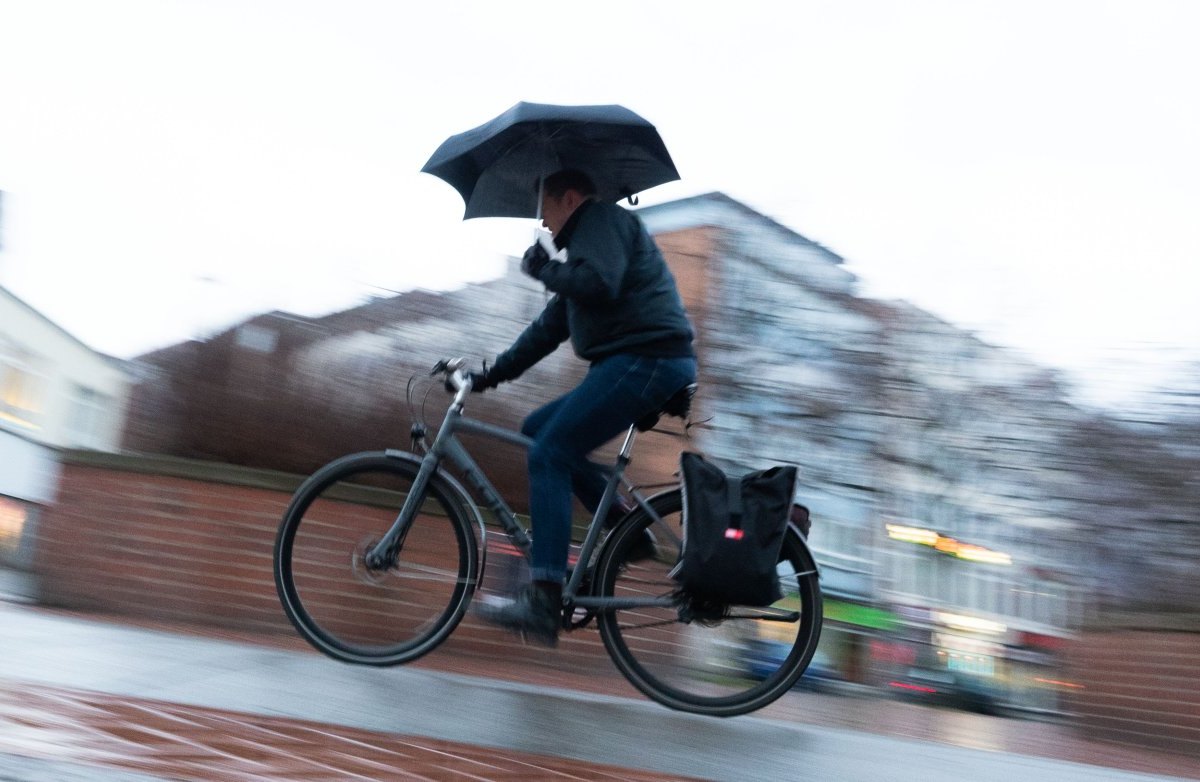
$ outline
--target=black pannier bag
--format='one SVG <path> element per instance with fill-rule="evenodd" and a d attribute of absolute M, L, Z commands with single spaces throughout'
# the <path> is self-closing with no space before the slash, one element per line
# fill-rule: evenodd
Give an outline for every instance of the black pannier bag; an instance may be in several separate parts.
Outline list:
<path fill-rule="evenodd" d="M 796 466 L 779 466 L 732 478 L 696 453 L 686 452 L 681 455 L 684 538 L 679 562 L 670 575 L 695 598 L 709 602 L 755 606 L 769 605 L 782 598 L 776 567 L 785 530 L 792 512 L 797 470 Z"/>

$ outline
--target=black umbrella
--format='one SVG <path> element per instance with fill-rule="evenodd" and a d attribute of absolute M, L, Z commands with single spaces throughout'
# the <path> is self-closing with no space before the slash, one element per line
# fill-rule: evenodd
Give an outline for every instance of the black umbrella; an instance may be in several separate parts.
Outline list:
<path fill-rule="evenodd" d="M 421 170 L 445 180 L 461 194 L 466 204 L 464 219 L 479 217 L 539 217 L 539 188 L 542 177 L 568 167 L 582 170 L 594 180 L 599 198 L 612 202 L 680 177 L 655 127 L 632 111 L 618 105 L 564 106 L 521 102 L 486 124 L 446 139 Z"/>

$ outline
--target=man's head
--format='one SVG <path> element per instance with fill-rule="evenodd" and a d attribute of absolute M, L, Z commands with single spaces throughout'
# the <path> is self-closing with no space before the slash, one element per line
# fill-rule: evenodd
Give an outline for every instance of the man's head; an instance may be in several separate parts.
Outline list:
<path fill-rule="evenodd" d="M 542 224 L 556 237 L 569 218 L 582 203 L 594 197 L 596 190 L 594 183 L 585 173 L 576 169 L 564 169 L 545 178 L 543 185 L 543 195 L 541 208 Z"/>

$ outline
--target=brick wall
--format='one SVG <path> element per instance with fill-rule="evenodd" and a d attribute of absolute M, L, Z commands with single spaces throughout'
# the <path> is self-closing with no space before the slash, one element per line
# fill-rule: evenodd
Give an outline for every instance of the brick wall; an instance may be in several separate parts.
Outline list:
<path fill-rule="evenodd" d="M 188 460 L 71 452 L 65 453 L 57 500 L 42 513 L 35 531 L 34 567 L 42 603 L 119 615 L 213 625 L 236 630 L 294 635 L 276 596 L 272 573 L 272 548 L 278 524 L 299 476 Z M 1068 704 L 1085 736 L 1200 755 L 1200 620 L 1144 629 L 1110 629 L 1083 631 L 1070 651 L 1068 680 L 1083 687 L 1071 690 Z M 469 621 L 455 633 L 451 643 L 485 659 L 508 640 Z M 610 670 L 597 638 L 592 638 L 571 657 L 572 663 L 600 671 Z M 503 577 L 504 564 L 493 546 L 487 576 Z M 361 524 L 362 509 L 338 519 Z"/>
<path fill-rule="evenodd" d="M 1083 632 L 1073 646 L 1070 663 L 1074 681 L 1083 687 L 1071 691 L 1068 707 L 1075 713 L 1078 726 L 1087 736 L 1200 756 L 1200 621 L 1173 621 L 1164 628 L 1126 629 Z"/>
<path fill-rule="evenodd" d="M 273 576 L 273 547 L 280 521 L 302 476 L 188 459 L 115 455 L 65 451 L 57 493 L 32 532 L 32 564 L 38 602 L 63 608 L 215 626 L 242 631 L 295 633 L 280 607 Z M 316 610 L 321 621 L 344 637 L 360 636 L 363 642 L 381 642 L 380 627 L 419 623 L 429 616 L 402 585 L 362 586 L 347 565 L 355 542 L 379 535 L 392 520 L 392 507 L 378 504 L 380 488 L 365 492 L 343 492 L 338 499 L 310 509 L 310 518 L 318 513 L 320 524 L 295 540 L 296 556 L 309 564 L 295 576 L 310 610 Z M 448 526 L 415 527 L 406 540 L 407 557 L 438 570 L 454 566 L 445 554 L 455 545 Z M 502 534 L 488 534 L 488 563 L 481 589 L 510 592 L 513 557 Z M 425 597 L 446 601 L 448 585 L 430 581 Z M 675 438 L 655 436 L 662 448 L 678 448 Z M 365 613 L 362 592 L 369 592 L 373 613 Z M 664 468 L 678 460 L 658 459 Z M 650 435 L 643 450 L 654 451 Z"/>
<path fill-rule="evenodd" d="M 67 455 L 57 500 L 44 516 L 36 534 L 35 563 L 41 603 L 118 615 L 180 621 L 254 632 L 293 632 L 283 613 L 274 584 L 272 556 L 277 528 L 300 477 L 192 460 L 125 457 L 80 453 Z M 380 495 L 392 496 L 379 487 L 369 491 L 343 492 L 339 499 L 324 501 L 309 514 L 320 526 L 306 526 L 294 542 L 296 558 L 308 563 L 295 574 L 307 607 L 327 629 L 348 640 L 375 643 L 386 640 L 387 627 L 403 631 L 421 623 L 447 603 L 452 585 L 430 580 L 417 595 L 397 584 L 363 585 L 348 565 L 356 542 L 380 535 L 394 517 L 394 504 L 380 505 Z M 406 561 L 436 569 L 453 566 L 447 552 L 458 550 L 448 525 L 415 526 L 405 541 Z"/>
<path fill-rule="evenodd" d="M 36 599 L 44 604 L 138 619 L 145 618 L 225 629 L 300 641 L 284 614 L 275 590 L 272 568 L 273 545 L 279 522 L 301 476 L 192 460 L 66 452 L 56 500 L 45 510 L 34 533 L 34 570 L 37 582 Z M 387 623 L 363 613 L 361 602 L 355 601 L 357 616 L 370 630 L 358 636 L 356 627 L 337 622 L 340 600 L 359 586 L 346 574 L 344 546 L 337 549 L 336 583 L 322 613 L 344 637 L 373 642 L 381 641 L 380 629 L 404 621 L 404 606 L 413 606 L 411 593 L 403 600 L 387 598 L 375 604 L 387 614 Z M 549 670 L 583 672 L 613 681 L 618 678 L 595 632 L 578 634 L 563 654 L 526 646 L 522 654 Z M 489 660 L 513 654 L 511 637 L 468 616 L 443 647 L 485 670 Z M 500 535 L 489 535 L 489 551 L 482 591 L 510 591 L 522 565 Z M 351 514 L 332 505 L 327 519 L 354 537 L 367 516 L 359 503 Z M 410 537 L 405 546 L 412 552 L 421 544 Z"/>
<path fill-rule="evenodd" d="M 272 572 L 272 550 L 275 533 L 289 498 L 301 479 L 295 476 L 180 459 L 128 457 L 70 451 L 65 456 L 55 503 L 45 509 L 35 532 L 34 564 L 40 601 L 50 605 L 117 614 L 206 623 L 253 630 L 290 628 L 275 594 Z"/>

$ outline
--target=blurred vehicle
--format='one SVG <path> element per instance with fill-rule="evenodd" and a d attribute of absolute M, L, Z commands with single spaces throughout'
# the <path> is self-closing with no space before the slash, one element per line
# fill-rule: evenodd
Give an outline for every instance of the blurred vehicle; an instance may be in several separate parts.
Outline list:
<path fill-rule="evenodd" d="M 905 675 L 889 682 L 888 687 L 892 694 L 906 701 L 955 708 L 981 714 L 1000 715 L 1002 711 L 998 690 L 981 676 L 940 669 L 910 668 Z"/>
<path fill-rule="evenodd" d="M 784 656 L 791 650 L 791 646 L 782 642 L 763 638 L 753 638 L 745 641 L 741 651 L 741 661 L 745 671 L 752 678 L 761 679 L 777 670 Z M 795 685 L 798 688 L 815 692 L 831 692 L 835 690 L 836 684 L 845 680 L 825 656 L 818 652 L 813 658 L 805 672 Z"/>

